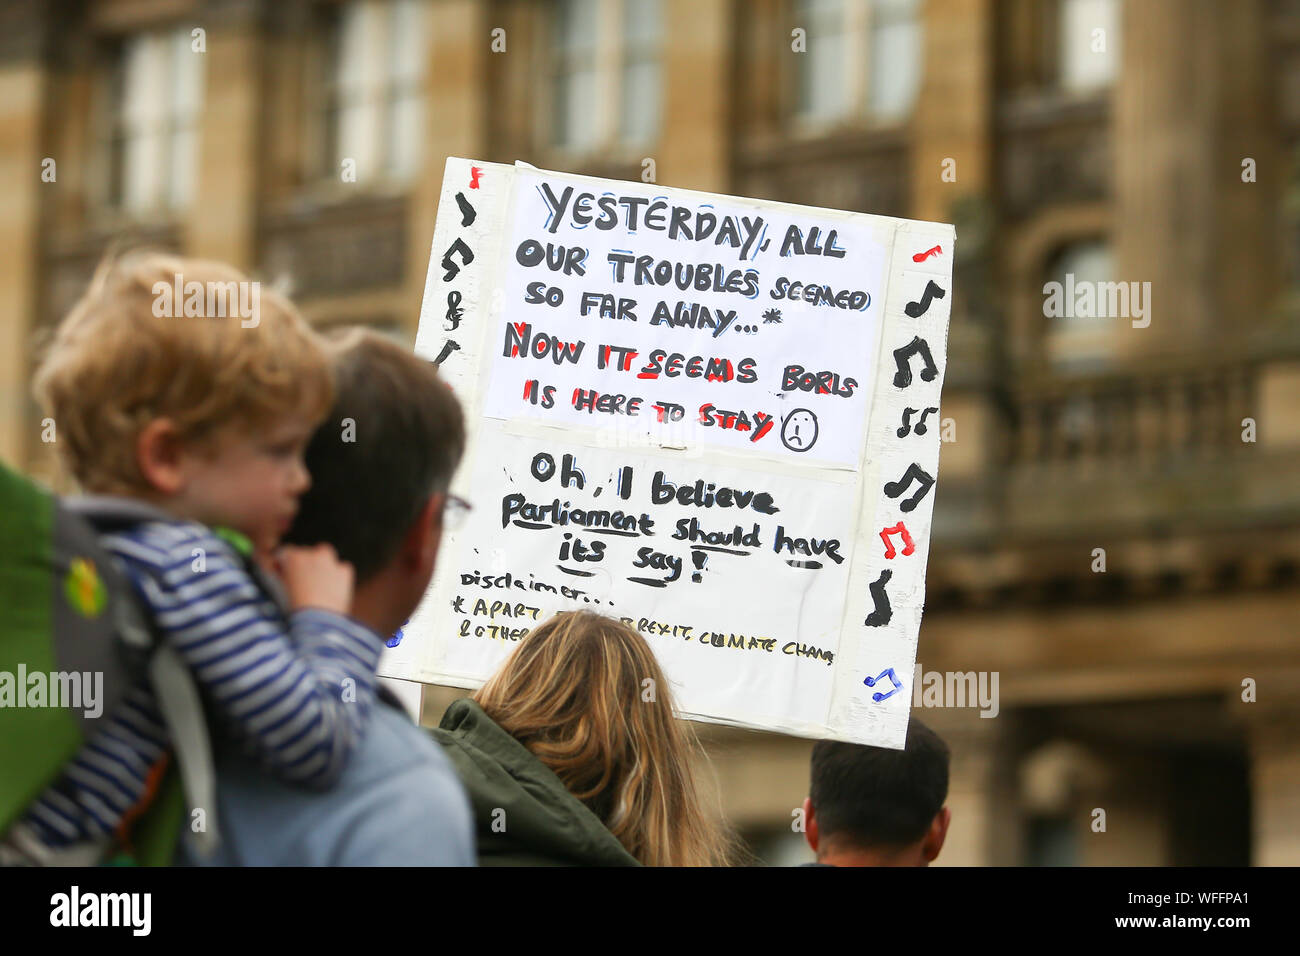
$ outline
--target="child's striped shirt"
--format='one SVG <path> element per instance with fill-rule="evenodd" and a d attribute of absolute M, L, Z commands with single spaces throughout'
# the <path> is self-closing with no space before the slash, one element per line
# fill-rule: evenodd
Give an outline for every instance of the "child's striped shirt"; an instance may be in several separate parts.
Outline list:
<path fill-rule="evenodd" d="M 104 536 L 101 542 L 120 560 L 148 611 L 155 638 L 175 649 L 193 673 L 210 715 L 276 778 L 310 787 L 327 787 L 337 779 L 362 734 L 375 698 L 375 671 L 384 643 L 380 636 L 346 616 L 315 608 L 285 613 L 248 570 L 238 552 L 207 528 L 192 522 L 148 522 L 128 531 Z M 142 681 L 128 693 L 119 711 L 109 716 L 59 778 L 28 810 L 25 821 L 46 845 L 59 846 L 109 835 L 147 790 L 149 772 L 168 748 L 167 734 L 150 687 Z"/>

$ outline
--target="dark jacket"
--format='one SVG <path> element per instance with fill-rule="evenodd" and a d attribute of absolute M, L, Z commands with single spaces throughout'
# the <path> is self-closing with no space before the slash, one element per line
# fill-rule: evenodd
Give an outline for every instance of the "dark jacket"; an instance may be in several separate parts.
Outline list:
<path fill-rule="evenodd" d="M 477 703 L 467 698 L 454 701 L 443 716 L 440 727 L 429 731 L 451 760 L 469 795 L 475 820 L 479 865 L 490 866 L 510 865 L 629 866 L 639 865 L 590 809 L 571 795 L 556 775 L 486 715 Z"/>

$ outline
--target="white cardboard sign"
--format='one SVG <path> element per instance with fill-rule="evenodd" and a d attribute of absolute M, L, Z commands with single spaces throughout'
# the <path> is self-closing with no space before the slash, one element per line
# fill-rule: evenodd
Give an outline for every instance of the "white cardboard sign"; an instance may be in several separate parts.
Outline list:
<path fill-rule="evenodd" d="M 454 488 L 476 506 L 463 527 L 446 537 L 430 592 L 380 667 L 387 676 L 462 687 L 481 686 L 527 631 L 559 610 L 586 609 L 624 619 L 654 648 L 685 717 L 900 748 L 905 740 L 939 454 L 939 410 L 951 296 L 953 226 L 793 205 L 452 158 L 447 162 L 415 352 L 436 363 L 465 406 L 471 439 Z"/>

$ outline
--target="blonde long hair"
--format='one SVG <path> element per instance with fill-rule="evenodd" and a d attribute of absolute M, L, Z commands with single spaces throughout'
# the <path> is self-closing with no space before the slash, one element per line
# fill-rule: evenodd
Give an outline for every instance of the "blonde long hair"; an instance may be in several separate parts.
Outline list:
<path fill-rule="evenodd" d="M 488 716 L 552 770 L 575 798 L 589 806 L 633 857 L 646 865 L 726 865 L 734 859 L 736 845 L 719 812 L 706 813 L 692 761 L 708 762 L 688 722 L 676 718 L 667 682 L 651 649 L 640 634 L 618 621 L 585 611 L 559 613 L 531 632 L 474 698 Z"/>

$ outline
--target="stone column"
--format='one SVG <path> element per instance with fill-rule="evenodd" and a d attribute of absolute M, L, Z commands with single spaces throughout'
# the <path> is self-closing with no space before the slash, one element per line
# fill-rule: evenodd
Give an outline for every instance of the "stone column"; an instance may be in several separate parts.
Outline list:
<path fill-rule="evenodd" d="M 1012 865 L 1020 862 L 1019 829 L 1016 823 L 1013 767 L 1009 761 L 1009 722 L 1015 718 L 1006 712 L 991 718 L 980 717 L 977 709 L 953 708 L 945 710 L 915 708 L 912 713 L 913 720 L 919 718 L 948 744 L 950 751 L 949 790 L 946 804 L 952 814 L 946 842 L 934 865 L 969 866 Z"/>
<path fill-rule="evenodd" d="M 5 146 L 0 152 L 0 248 L 0 374 L 0 460 L 19 469 L 27 467 L 28 450 L 37 439 L 30 430 L 37 423 L 29 415 L 30 330 L 34 327 L 40 254 L 40 216 L 41 190 L 57 190 L 57 182 L 42 182 L 43 137 L 42 126 L 49 74 L 40 54 L 46 27 L 43 4 L 33 1 L 16 4 L 3 15 L 4 35 L 0 37 L 0 140 Z"/>
<path fill-rule="evenodd" d="M 663 135 L 654 157 L 657 161 L 657 181 L 669 186 L 719 192 L 729 191 L 733 121 L 730 114 L 731 70 L 734 42 L 733 5 L 725 0 L 667 0 L 664 6 L 665 29 L 661 63 L 665 94 L 663 109 Z"/>
<path fill-rule="evenodd" d="M 527 57 L 527 37 L 507 31 L 505 53 L 491 53 L 491 29 L 506 26 L 506 22 L 488 22 L 487 5 L 473 0 L 443 0 L 430 6 L 430 15 L 425 18 L 429 54 L 425 74 L 425 107 L 421 169 L 408 195 L 406 254 L 402 298 L 406 306 L 400 318 L 413 343 L 418 325 L 445 165 L 448 156 L 489 160 L 488 137 L 488 112 L 502 104 L 490 102 L 488 91 L 488 57 Z M 425 686 L 420 709 L 426 724 L 430 720 L 427 710 L 430 688 Z"/>
<path fill-rule="evenodd" d="M 1274 62 L 1268 18 L 1272 4 L 1259 0 L 1242 0 L 1227 6 L 1214 4 L 1213 48 L 1217 57 L 1214 89 L 1214 129 L 1205 146 L 1211 162 L 1209 191 L 1213 201 L 1215 265 L 1210 274 L 1215 294 L 1212 346 L 1226 339 L 1236 340 L 1258 327 L 1261 317 L 1273 310 L 1285 281 L 1283 244 L 1277 241 L 1277 224 L 1292 166 L 1284 157 L 1279 134 L 1278 70 Z M 1255 182 L 1242 182 L 1244 159 L 1254 159 Z"/>
<path fill-rule="evenodd" d="M 1270 84 L 1275 83 L 1261 1 L 1243 0 L 1227 8 L 1210 0 L 1145 0 L 1123 5 L 1121 66 L 1115 92 L 1116 280 L 1151 282 L 1150 327 L 1135 329 L 1126 321 L 1115 324 L 1119 352 L 1131 354 L 1189 350 L 1203 344 L 1223 348 L 1233 332 L 1253 326 L 1280 286 L 1281 265 L 1273 219 L 1284 175 L 1278 156 Z M 1242 162 L 1247 156 L 1256 159 L 1258 183 L 1242 183 Z"/>
<path fill-rule="evenodd" d="M 911 203 L 908 215 L 914 218 L 952 222 L 952 203 L 958 197 L 987 193 L 992 170 L 991 117 L 993 89 L 994 21 L 989 0 L 931 0 L 923 5 L 923 79 L 913 120 L 910 172 Z M 945 159 L 955 160 L 955 181 L 945 181 L 941 176 Z"/>
<path fill-rule="evenodd" d="M 1247 714 L 1251 765 L 1252 837 L 1251 864 L 1258 866 L 1300 866 L 1300 696 L 1293 693 L 1278 697 L 1284 688 L 1300 686 L 1300 672 L 1289 670 L 1260 675 L 1257 702 L 1240 704 Z"/>
<path fill-rule="evenodd" d="M 259 173 L 263 169 L 266 144 L 261 141 L 262 63 L 263 39 L 260 32 L 258 0 L 210 0 L 196 26 L 204 27 L 206 52 L 191 54 L 206 57 L 194 197 L 184 219 L 185 254 L 224 261 L 246 271 L 255 265 Z"/>
<path fill-rule="evenodd" d="M 952 426 L 940 453 L 941 474 L 952 508 L 945 507 L 935 528 L 969 532 L 991 521 L 984 488 L 993 452 L 997 418 L 989 388 L 996 324 L 990 283 L 995 259 L 989 195 L 993 165 L 992 126 L 994 49 L 992 4 L 987 0 L 930 0 L 922 6 L 922 82 L 912 120 L 908 163 L 909 217 L 953 223 L 957 228 L 947 374 L 936 428 L 950 418 Z"/>
<path fill-rule="evenodd" d="M 451 156 L 488 160 L 488 112 L 501 105 L 489 102 L 487 76 L 490 58 L 526 58 L 528 37 L 507 32 L 505 53 L 491 53 L 491 30 L 506 23 L 488 22 L 486 5 L 472 0 L 443 0 L 431 7 L 431 16 L 427 17 L 429 57 L 425 77 L 426 92 L 422 171 L 416 178 L 409 196 L 407 254 L 403 298 L 409 305 L 402 317 L 413 340 L 418 321 L 446 159 Z"/>
<path fill-rule="evenodd" d="M 1113 112 L 1116 216 L 1115 222 L 1116 280 L 1151 282 L 1150 328 L 1138 329 L 1116 321 L 1117 348 L 1122 352 L 1150 352 L 1182 342 L 1190 344 L 1208 329 L 1213 311 L 1207 288 L 1212 267 L 1211 174 L 1207 153 L 1211 108 L 1207 85 L 1213 57 L 1208 47 L 1203 3 L 1180 0 L 1153 0 L 1122 6 L 1122 45 Z"/>
<path fill-rule="evenodd" d="M 1300 447 L 1300 360 L 1271 362 L 1261 368 L 1258 390 L 1257 408 L 1250 408 L 1257 420 L 1257 439 L 1261 446 L 1272 452 Z M 1241 430 L 1240 420 L 1230 422 L 1235 437 L 1239 437 Z"/>

